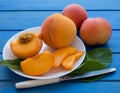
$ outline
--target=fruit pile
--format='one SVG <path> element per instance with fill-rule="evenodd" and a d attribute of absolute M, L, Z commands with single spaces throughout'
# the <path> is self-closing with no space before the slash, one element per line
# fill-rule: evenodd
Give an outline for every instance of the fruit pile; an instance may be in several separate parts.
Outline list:
<path fill-rule="evenodd" d="M 19 36 L 17 40 L 13 41 L 10 42 L 10 47 L 12 51 L 18 58 L 21 58 L 26 59 L 20 63 L 22 64 L 20 65 L 23 72 L 29 75 L 41 75 L 47 72 L 52 68 L 54 67 L 58 67 L 61 65 L 67 70 L 71 70 L 73 67 L 75 63 L 84 53 L 84 50 L 83 52 L 79 51 L 75 48 L 71 47 L 72 43 L 73 43 L 76 36 L 78 30 L 80 33 L 80 37 L 84 42 L 86 44 L 91 46 L 104 44 L 110 39 L 112 32 L 112 28 L 110 24 L 106 19 L 98 17 L 96 18 L 88 18 L 88 15 L 86 10 L 81 6 L 77 4 L 73 4 L 66 6 L 61 14 L 55 13 L 57 14 L 53 14 L 46 18 L 41 27 L 41 30 L 39 34 L 31 33 L 25 33 Z M 41 50 L 43 43 L 41 42 L 44 42 L 50 47 L 55 49 L 56 50 L 52 53 L 48 52 L 50 51 L 46 51 L 44 52 L 39 54 L 40 49 Z"/>
<path fill-rule="evenodd" d="M 61 66 L 66 70 L 72 70 L 74 67 L 74 65 L 79 58 L 84 54 L 84 51 L 79 51 L 78 49 L 71 46 L 68 46 L 60 48 L 55 49 L 54 52 L 51 52 L 47 50 L 41 53 L 39 53 L 42 47 L 43 43 L 43 42 L 39 35 L 33 32 L 26 32 L 24 33 L 19 35 L 17 39 L 13 41 L 10 42 L 10 47 L 12 51 L 16 57 L 24 59 L 24 60 L 20 62 L 20 67 L 23 72 L 28 75 L 36 76 L 45 74 L 53 68 L 57 68 Z"/>
<path fill-rule="evenodd" d="M 66 6 L 63 11 L 62 13 L 63 15 L 68 17 L 69 18 L 74 22 L 76 26 L 78 31 L 80 32 L 80 36 L 82 40 L 83 40 L 85 44 L 92 46 L 101 45 L 106 43 L 110 38 L 112 34 L 112 28 L 109 22 L 104 18 L 100 17 L 92 18 L 88 18 L 88 16 L 87 11 L 80 5 L 76 4 L 73 4 Z"/>

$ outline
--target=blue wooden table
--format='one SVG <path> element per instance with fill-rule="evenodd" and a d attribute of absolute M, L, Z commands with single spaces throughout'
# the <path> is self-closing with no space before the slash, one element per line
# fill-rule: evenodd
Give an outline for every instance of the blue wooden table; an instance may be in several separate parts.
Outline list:
<path fill-rule="evenodd" d="M 112 27 L 112 36 L 108 43 L 103 46 L 100 47 L 103 47 L 112 48 L 113 59 L 111 64 L 110 67 L 114 67 L 118 69 L 117 70 L 116 72 L 105 76 L 105 77 L 100 80 L 93 82 L 85 83 L 78 80 L 76 80 L 69 82 L 64 82 L 56 84 L 48 85 L 29 89 L 17 90 L 15 87 L 15 83 L 20 81 L 27 80 L 28 79 L 17 75 L 10 70 L 6 67 L 0 67 L 0 93 L 51 93 L 120 93 L 120 0 L 0 0 L 0 59 L 2 59 L 2 51 L 5 44 L 10 37 L 24 29 L 30 28 L 31 27 L 40 26 L 45 19 L 46 18 L 50 15 L 57 12 L 57 13 L 61 13 L 64 7 L 69 4 L 74 3 L 80 4 L 87 10 L 89 18 L 90 17 L 101 17 L 105 18 L 111 23 Z"/>

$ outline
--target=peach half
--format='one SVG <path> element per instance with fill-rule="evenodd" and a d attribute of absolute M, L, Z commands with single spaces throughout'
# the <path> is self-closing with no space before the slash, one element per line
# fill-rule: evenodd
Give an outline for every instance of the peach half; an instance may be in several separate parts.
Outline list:
<path fill-rule="evenodd" d="M 38 38 L 38 37 L 35 33 L 27 32 L 28 33 L 24 33 L 19 36 L 17 40 L 13 41 L 10 42 L 10 47 L 12 51 L 17 57 L 25 59 L 26 58 L 31 57 L 39 53 L 39 52 L 42 47 L 42 40 Z"/>

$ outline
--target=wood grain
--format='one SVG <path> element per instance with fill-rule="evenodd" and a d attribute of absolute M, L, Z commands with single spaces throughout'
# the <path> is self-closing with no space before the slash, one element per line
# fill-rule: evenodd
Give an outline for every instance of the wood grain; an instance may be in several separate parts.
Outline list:
<path fill-rule="evenodd" d="M 15 11 L 13 12 L 0 12 L 0 30 L 9 30 L 24 29 L 36 26 L 41 26 L 45 19 L 49 16 L 54 13 L 61 13 L 61 11 L 17 11 L 17 12 Z M 111 24 L 113 29 L 120 29 L 119 23 L 120 24 L 119 18 L 120 16 L 120 12 L 118 11 L 88 11 L 88 16 L 93 18 L 96 17 L 102 17 L 107 19 Z"/>
<path fill-rule="evenodd" d="M 114 0 L 116 1 L 110 0 L 94 0 L 96 1 L 92 0 L 62 0 L 58 1 L 54 0 L 50 1 L 52 0 L 28 0 L 23 1 L 25 0 L 17 0 L 17 3 L 16 0 L 0 0 L 1 4 L 0 2 L 0 10 L 21 10 L 19 11 L 24 10 L 63 10 L 63 8 L 67 5 L 74 3 L 75 3 L 79 4 L 83 6 L 88 10 L 120 10 L 120 0 Z"/>

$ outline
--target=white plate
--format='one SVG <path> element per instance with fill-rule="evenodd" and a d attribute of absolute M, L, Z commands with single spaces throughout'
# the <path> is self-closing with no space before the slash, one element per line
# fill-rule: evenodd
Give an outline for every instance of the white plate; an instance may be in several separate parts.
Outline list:
<path fill-rule="evenodd" d="M 21 76 L 22 76 L 33 79 L 48 79 L 60 77 L 69 73 L 76 69 L 83 61 L 84 60 L 86 52 L 86 50 L 84 44 L 80 38 L 76 36 L 75 40 L 72 45 L 72 46 L 77 48 L 78 50 L 83 51 L 85 52 L 85 53 L 75 64 L 73 69 L 68 71 L 64 69 L 61 67 L 55 68 L 51 70 L 47 73 L 43 75 L 37 76 L 31 76 L 27 75 L 21 71 L 12 69 L 10 68 L 12 71 Z M 3 59 L 15 59 L 16 57 L 12 52 L 10 48 L 10 41 L 13 41 L 15 39 L 21 34 L 25 32 L 32 32 L 39 33 L 41 28 L 39 27 L 32 27 L 34 28 L 27 29 L 16 34 L 8 40 L 4 47 L 3 52 Z M 42 52 L 46 50 L 54 51 L 54 50 L 50 48 L 44 43 L 43 44 L 42 48 L 40 52 Z"/>

